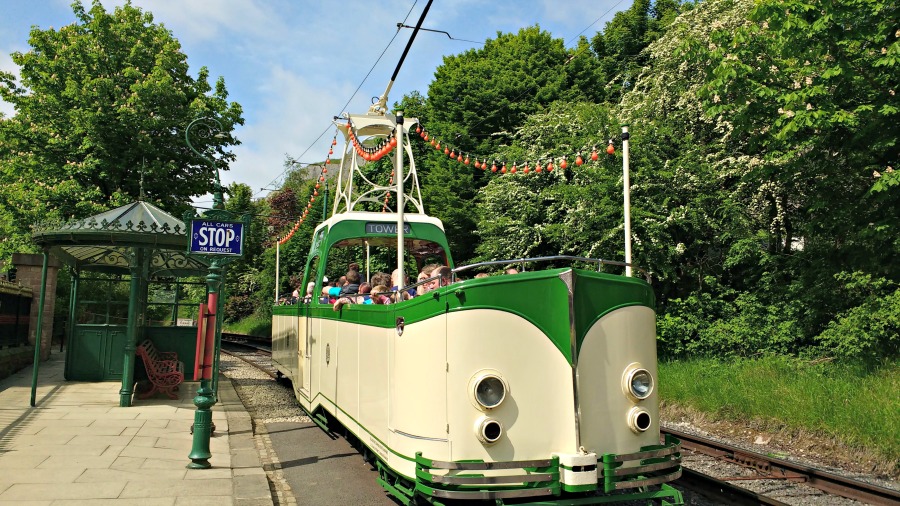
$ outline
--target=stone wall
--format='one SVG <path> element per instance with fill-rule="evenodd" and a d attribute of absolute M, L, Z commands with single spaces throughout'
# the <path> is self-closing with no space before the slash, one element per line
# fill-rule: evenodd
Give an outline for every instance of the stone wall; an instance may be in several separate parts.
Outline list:
<path fill-rule="evenodd" d="M 27 254 L 18 253 L 13 254 L 12 263 L 17 269 L 16 282 L 32 289 L 33 295 L 30 318 L 29 343 L 34 346 L 37 327 L 37 318 L 40 304 L 41 284 L 43 258 L 42 254 Z M 51 256 L 48 265 L 47 281 L 44 310 L 42 322 L 43 331 L 40 346 L 40 355 L 42 361 L 50 357 L 50 346 L 53 330 L 53 317 L 56 298 L 57 275 L 60 267 L 60 262 Z"/>

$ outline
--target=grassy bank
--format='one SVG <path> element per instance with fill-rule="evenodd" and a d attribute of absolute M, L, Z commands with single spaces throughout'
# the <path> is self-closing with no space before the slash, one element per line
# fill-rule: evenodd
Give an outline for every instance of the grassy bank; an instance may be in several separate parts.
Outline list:
<path fill-rule="evenodd" d="M 248 335 L 264 337 L 271 337 L 271 318 L 261 318 L 252 316 L 238 322 L 224 324 L 223 329 L 226 332 L 230 332 Z"/>
<path fill-rule="evenodd" d="M 731 420 L 755 419 L 788 429 L 820 432 L 839 439 L 852 446 L 863 447 L 890 460 L 900 459 L 900 364 L 885 364 L 879 367 L 829 363 L 815 363 L 780 357 L 769 357 L 759 359 L 728 362 L 709 359 L 660 363 L 660 393 L 663 401 L 687 406 Z"/>

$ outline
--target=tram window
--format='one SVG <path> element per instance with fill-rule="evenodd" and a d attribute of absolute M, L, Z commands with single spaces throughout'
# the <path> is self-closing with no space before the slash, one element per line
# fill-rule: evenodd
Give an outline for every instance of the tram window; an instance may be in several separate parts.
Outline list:
<path fill-rule="evenodd" d="M 325 275 L 330 279 L 336 280 L 345 275 L 351 263 L 357 263 L 360 267 L 361 280 L 371 282 L 371 276 L 377 272 L 392 273 L 396 268 L 397 256 L 396 239 L 392 237 L 363 238 L 345 239 L 334 244 L 329 252 Z M 404 268 L 408 277 L 414 279 L 417 272 L 425 265 L 429 263 L 438 263 L 445 266 L 448 259 L 443 247 L 434 242 L 418 239 L 410 239 L 405 241 L 405 263 Z"/>

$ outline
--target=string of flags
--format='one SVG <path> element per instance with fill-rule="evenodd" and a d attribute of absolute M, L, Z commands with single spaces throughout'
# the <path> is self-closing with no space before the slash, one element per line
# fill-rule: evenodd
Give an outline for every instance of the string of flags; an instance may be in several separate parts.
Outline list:
<path fill-rule="evenodd" d="M 528 174 L 532 173 L 539 174 L 543 172 L 551 173 L 556 168 L 565 170 L 569 165 L 568 156 L 556 157 L 550 157 L 538 160 L 534 163 L 513 161 L 511 163 L 494 159 L 489 163 L 489 157 L 480 157 L 472 155 L 454 147 L 435 138 L 419 123 L 415 131 L 425 142 L 429 142 L 437 151 L 441 151 L 451 159 L 459 162 L 467 166 L 471 164 L 477 169 L 487 172 L 503 174 Z M 597 162 L 600 156 L 595 145 L 590 154 L 584 156 L 579 151 L 574 158 L 574 165 L 580 166 L 589 161 Z M 615 155 L 615 148 L 610 138 L 606 150 L 607 155 Z"/>
<path fill-rule="evenodd" d="M 331 157 L 334 152 L 334 148 L 337 143 L 337 131 L 332 140 L 325 162 L 325 164 L 305 207 L 299 218 L 287 233 L 277 239 L 277 244 L 282 245 L 289 241 L 299 229 L 307 217 L 315 201 L 319 194 L 319 189 L 327 176 L 328 170 L 328 166 L 331 162 Z"/>
<path fill-rule="evenodd" d="M 494 174 L 531 174 L 552 173 L 556 168 L 564 170 L 569 167 L 569 156 L 541 158 L 534 162 L 505 161 L 483 156 L 476 156 L 455 147 L 432 136 L 422 125 L 418 124 L 414 132 L 424 141 L 430 143 L 436 150 L 466 166 L 471 165 L 477 169 Z M 347 136 L 358 156 L 367 161 L 378 161 L 396 149 L 398 142 L 393 133 L 386 137 L 380 139 L 376 145 L 370 146 L 361 142 L 351 121 L 347 120 Z M 325 165 L 306 206 L 300 217 L 286 234 L 277 239 L 278 244 L 283 244 L 290 240 L 305 220 L 317 197 L 320 186 L 325 180 L 337 140 L 337 131 L 331 143 Z M 596 162 L 601 158 L 596 145 L 589 154 L 576 153 L 573 162 L 576 167 L 589 162 Z M 615 155 L 613 140 L 609 139 L 605 151 L 607 155 Z M 384 197 L 383 212 L 387 212 L 390 199 L 390 192 L 386 192 Z M 392 186 L 395 173 L 391 170 L 388 186 Z"/>

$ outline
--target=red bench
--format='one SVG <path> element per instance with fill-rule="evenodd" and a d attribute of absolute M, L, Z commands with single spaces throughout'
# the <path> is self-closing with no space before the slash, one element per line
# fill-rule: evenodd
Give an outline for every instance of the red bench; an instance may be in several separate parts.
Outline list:
<path fill-rule="evenodd" d="M 139 395 L 138 398 L 145 399 L 159 392 L 166 394 L 171 399 L 178 399 L 178 395 L 174 393 L 184 380 L 184 363 L 178 360 L 176 352 L 158 352 L 153 342 L 148 339 L 142 342 L 137 348 L 137 353 L 142 359 L 152 388 L 148 391 Z"/>

